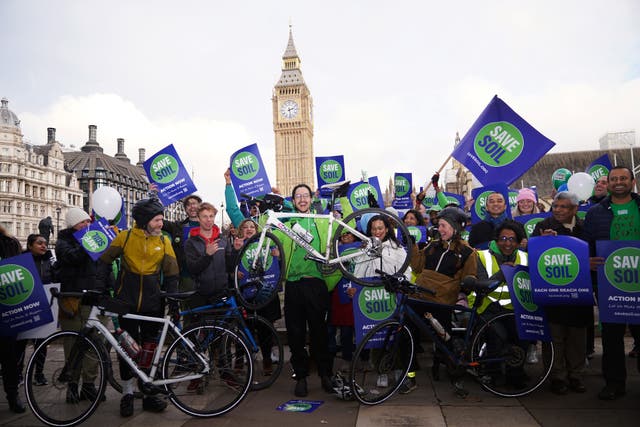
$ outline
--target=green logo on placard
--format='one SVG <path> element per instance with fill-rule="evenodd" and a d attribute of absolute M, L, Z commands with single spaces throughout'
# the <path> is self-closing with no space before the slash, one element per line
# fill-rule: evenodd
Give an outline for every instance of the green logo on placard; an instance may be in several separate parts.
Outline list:
<path fill-rule="evenodd" d="M 82 238 L 82 245 L 86 250 L 90 252 L 97 253 L 104 251 L 108 245 L 108 237 L 102 232 L 98 230 L 89 230 Z"/>
<path fill-rule="evenodd" d="M 407 227 L 408 230 L 410 235 L 414 237 L 415 241 L 415 242 L 419 242 L 423 240 L 423 235 L 421 229 L 415 226 L 411 226 Z"/>
<path fill-rule="evenodd" d="M 395 296 L 386 291 L 383 287 L 365 287 L 360 291 L 358 301 L 359 308 L 363 315 L 369 319 L 377 321 L 383 320 L 391 316 L 395 310 L 396 306 L 396 300 Z"/>
<path fill-rule="evenodd" d="M 519 193 L 517 192 L 519 191 L 511 191 L 511 189 L 508 193 L 509 202 L 509 206 L 511 210 L 517 206 L 517 202 L 516 199 Z"/>
<path fill-rule="evenodd" d="M 476 214 L 480 219 L 484 219 L 486 215 L 486 207 L 487 199 L 490 194 L 494 193 L 494 191 L 485 191 L 480 194 L 476 199 L 474 206 Z"/>
<path fill-rule="evenodd" d="M 327 183 L 333 183 L 337 182 L 341 180 L 343 176 L 343 171 L 342 167 L 338 161 L 332 160 L 326 160 L 321 164 L 320 169 L 320 175 L 323 180 Z"/>
<path fill-rule="evenodd" d="M 0 304 L 11 306 L 23 303 L 32 293 L 34 289 L 34 279 L 29 270 L 22 266 L 13 264 L 0 266 Z"/>
<path fill-rule="evenodd" d="M 640 248 L 627 247 L 618 249 L 608 256 L 605 262 L 605 274 L 608 281 L 616 288 L 624 292 L 640 292 Z"/>
<path fill-rule="evenodd" d="M 537 305 L 533 301 L 533 293 L 531 287 L 531 282 L 530 277 L 528 272 L 524 271 L 519 271 L 514 275 L 513 280 L 513 287 L 517 299 L 524 309 L 530 312 L 534 312 L 538 309 Z"/>
<path fill-rule="evenodd" d="M 374 187 L 367 183 L 361 183 L 355 187 L 351 194 L 349 199 L 351 204 L 355 210 L 362 209 L 369 207 L 368 202 L 368 195 L 370 191 L 376 199 L 379 200 L 379 196 L 377 192 Z"/>
<path fill-rule="evenodd" d="M 537 218 L 533 218 L 526 222 L 524 226 L 526 231 L 527 237 L 530 237 L 537 223 L 543 220 L 545 218 L 541 218 L 539 217 Z"/>
<path fill-rule="evenodd" d="M 479 159 L 489 166 L 496 167 L 506 166 L 516 160 L 522 152 L 524 147 L 524 139 L 518 128 L 508 122 L 502 121 L 485 124 L 476 135 L 474 141 L 474 150 Z"/>
<path fill-rule="evenodd" d="M 241 261 L 242 265 L 246 271 L 250 270 L 254 260 L 258 253 L 258 241 L 252 243 L 247 247 L 242 256 Z M 258 265 L 262 266 L 265 255 L 266 257 L 266 265 L 264 265 L 265 271 L 270 269 L 273 262 L 273 255 L 270 249 L 265 245 L 262 250 L 260 258 L 258 261 Z"/>
<path fill-rule="evenodd" d="M 296 402 L 298 403 L 289 403 L 285 405 L 284 405 L 283 409 L 284 411 L 293 412 L 303 412 L 308 410 L 312 408 L 312 405 L 308 403 Z"/>
<path fill-rule="evenodd" d="M 232 170 L 234 175 L 238 178 L 242 180 L 249 180 L 255 177 L 260 170 L 259 163 L 257 157 L 253 153 L 244 151 L 236 155 L 232 161 Z"/>
<path fill-rule="evenodd" d="M 541 277 L 550 284 L 558 286 L 564 286 L 574 281 L 578 275 L 579 269 L 579 262 L 575 254 L 571 251 L 564 248 L 557 248 L 551 248 L 542 253 L 538 261 L 538 271 Z"/>
<path fill-rule="evenodd" d="M 593 178 L 596 183 L 599 178 L 600 178 L 604 176 L 608 176 L 609 172 L 609 171 L 605 166 L 601 165 L 594 165 L 594 166 L 590 168 L 587 172 Z"/>
<path fill-rule="evenodd" d="M 396 197 L 399 197 L 406 196 L 411 190 L 409 183 L 409 182 L 406 178 L 406 177 L 399 175 L 395 177 L 395 193 Z"/>
<path fill-rule="evenodd" d="M 177 160 L 172 156 L 168 154 L 161 154 L 154 158 L 151 164 L 151 173 L 153 180 L 159 183 L 170 183 L 178 176 L 179 169 Z"/>

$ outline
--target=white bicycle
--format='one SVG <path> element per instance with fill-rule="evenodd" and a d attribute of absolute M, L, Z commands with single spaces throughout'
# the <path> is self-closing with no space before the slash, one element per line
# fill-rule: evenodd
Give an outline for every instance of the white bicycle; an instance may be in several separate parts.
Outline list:
<path fill-rule="evenodd" d="M 235 408 L 246 395 L 252 383 L 253 362 L 244 340 L 232 331 L 219 325 L 197 325 L 182 331 L 173 323 L 168 315 L 163 318 L 152 317 L 128 313 L 129 307 L 121 302 L 94 291 L 80 292 L 59 292 L 54 288 L 51 293 L 55 297 L 80 297 L 82 305 L 92 305 L 91 312 L 82 331 L 60 331 L 49 336 L 35 350 L 29 361 L 26 374 L 25 388 L 28 404 L 36 417 L 46 425 L 60 427 L 80 424 L 93 414 L 97 408 L 105 391 L 108 381 L 113 384 L 113 372 L 110 358 L 104 343 L 105 339 L 138 377 L 138 386 L 144 394 L 165 394 L 175 406 L 188 415 L 206 418 L 221 415 Z M 162 327 L 150 368 L 143 368 L 121 347 L 113 333 L 99 321 L 98 314 L 159 323 Z M 79 398 L 69 399 L 66 391 L 70 383 L 80 387 L 87 376 L 96 387 L 97 393 L 80 394 Z M 44 359 L 44 373 L 48 380 L 48 385 L 38 386 L 33 384 L 37 361 Z M 193 293 L 178 294 L 163 294 L 167 298 L 182 299 Z M 166 343 L 169 330 L 176 339 Z"/>
<path fill-rule="evenodd" d="M 369 208 L 356 211 L 341 220 L 330 214 L 304 214 L 293 212 L 283 212 L 284 199 L 276 195 L 267 195 L 260 202 L 266 205 L 261 232 L 255 235 L 244 244 L 236 261 L 235 276 L 235 284 L 240 302 L 249 309 L 257 309 L 263 307 L 277 294 L 286 278 L 284 253 L 281 240 L 272 232 L 276 229 L 306 251 L 305 258 L 317 262 L 324 273 L 330 273 L 339 268 L 346 279 L 364 286 L 383 286 L 384 282 L 379 274 L 372 274 L 376 269 L 391 274 L 404 272 L 409 265 L 413 243 L 412 237 L 403 222 L 395 215 L 385 210 L 377 208 Z M 382 218 L 393 233 L 396 258 L 393 263 L 385 262 L 385 254 L 382 249 L 387 243 L 383 242 L 367 233 L 367 223 L 376 217 Z M 328 224 L 326 236 L 320 236 L 322 242 L 326 242 L 321 253 L 311 245 L 313 237 L 305 232 L 297 223 L 324 219 Z M 331 207 L 337 198 L 345 196 L 350 183 L 346 181 L 322 186 L 332 190 Z M 341 235 L 348 232 L 354 236 L 355 242 L 349 245 L 342 245 Z M 256 200 L 250 196 L 242 195 L 250 201 Z"/>

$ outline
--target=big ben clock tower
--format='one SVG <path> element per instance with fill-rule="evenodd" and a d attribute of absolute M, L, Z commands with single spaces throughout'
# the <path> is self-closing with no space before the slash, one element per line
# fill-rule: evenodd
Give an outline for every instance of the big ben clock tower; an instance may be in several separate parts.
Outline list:
<path fill-rule="evenodd" d="M 277 187 L 284 196 L 290 195 L 294 186 L 301 183 L 308 184 L 313 190 L 315 183 L 313 145 L 313 126 L 312 99 L 308 88 L 304 81 L 300 68 L 300 59 L 294 45 L 291 27 L 290 26 L 288 43 L 282 59 L 282 72 L 279 80 L 274 87 L 272 99 L 273 111 L 273 121 L 275 138 L 276 174 Z"/>

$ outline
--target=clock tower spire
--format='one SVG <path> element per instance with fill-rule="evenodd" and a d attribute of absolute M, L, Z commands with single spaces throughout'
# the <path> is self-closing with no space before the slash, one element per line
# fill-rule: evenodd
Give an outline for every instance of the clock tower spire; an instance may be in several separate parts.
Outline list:
<path fill-rule="evenodd" d="M 315 184 L 313 145 L 313 116 L 312 111 L 313 105 L 311 95 L 302 75 L 300 67 L 301 62 L 294 44 L 292 30 L 290 24 L 288 42 L 282 58 L 282 70 L 280 78 L 274 87 L 272 99 L 275 142 L 277 186 L 283 195 L 289 195 L 294 186 L 301 183 L 307 184 L 313 188 Z"/>

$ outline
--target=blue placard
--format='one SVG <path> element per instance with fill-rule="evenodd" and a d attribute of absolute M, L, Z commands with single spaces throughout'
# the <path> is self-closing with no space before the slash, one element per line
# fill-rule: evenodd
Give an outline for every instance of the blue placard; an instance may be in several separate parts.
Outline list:
<path fill-rule="evenodd" d="M 158 196 L 162 203 L 166 206 L 187 196 L 197 191 L 195 186 L 174 147 L 172 143 L 152 156 L 144 162 L 143 167 L 151 184 L 156 184 Z"/>
<path fill-rule="evenodd" d="M 415 243 L 425 243 L 427 240 L 427 226 L 407 226 L 410 235 L 415 238 Z M 399 228 L 396 232 L 396 237 L 401 240 L 404 236 Z"/>
<path fill-rule="evenodd" d="M 495 192 L 502 194 L 507 205 L 505 211 L 507 218 L 511 218 L 511 214 L 508 203 L 509 197 L 509 192 L 508 187 L 504 184 L 495 184 L 487 186 L 476 188 L 472 190 L 472 197 L 475 201 L 471 210 L 472 222 L 474 224 L 485 219 L 487 215 L 486 208 L 486 201 L 489 195 Z"/>
<path fill-rule="evenodd" d="M 536 304 L 543 306 L 570 304 L 571 305 L 593 305 L 593 296 L 590 275 L 589 250 L 587 242 L 571 236 L 560 235 L 558 236 L 539 236 L 529 239 L 528 246 L 530 275 L 533 286 L 533 297 Z"/>
<path fill-rule="evenodd" d="M 354 284 L 353 285 L 356 289 L 353 301 L 354 324 L 356 345 L 360 342 L 369 331 L 378 323 L 391 317 L 394 313 L 397 307 L 396 302 L 396 296 L 386 291 L 383 286 L 379 287 L 364 287 Z M 368 341 L 370 348 L 375 348 L 381 344 L 385 334 L 380 334 L 380 339 L 375 338 Z"/>
<path fill-rule="evenodd" d="M 447 192 L 442 192 L 447 200 L 447 204 L 451 204 L 456 203 L 459 207 L 464 208 L 465 204 L 465 196 L 455 193 Z M 439 206 L 439 202 L 437 196 L 436 195 L 432 196 L 428 196 L 423 199 L 422 203 L 427 209 L 428 212 L 432 206 Z M 440 206 L 440 208 L 444 208 L 444 206 Z"/>
<path fill-rule="evenodd" d="M 230 162 L 231 178 L 233 187 L 238 200 L 243 199 L 242 194 L 253 196 L 263 195 L 271 192 L 271 187 L 268 176 L 257 145 L 254 143 L 235 152 L 231 155 Z"/>
<path fill-rule="evenodd" d="M 485 186 L 497 183 L 502 183 L 509 185 L 529 169 L 556 144 L 535 129 L 529 124 L 496 95 L 487 106 L 453 151 L 452 156 L 460 162 Z"/>
<path fill-rule="evenodd" d="M 95 261 L 96 261 L 109 246 L 116 236 L 115 232 L 111 229 L 106 219 L 101 218 L 92 223 L 87 227 L 74 232 L 73 236 L 80 244 L 90 257 Z"/>
<path fill-rule="evenodd" d="M 53 318 L 47 297 L 31 253 L 27 253 L 0 260 L 0 336 L 14 336 L 21 332 L 29 330 L 51 322 Z"/>
<path fill-rule="evenodd" d="M 368 177 L 368 182 L 360 182 L 352 184 L 350 186 L 347 193 L 347 197 L 354 211 L 369 208 L 368 197 L 369 192 L 371 192 L 377 201 L 380 207 L 384 209 L 384 204 L 382 200 L 382 192 L 381 192 L 377 177 Z"/>
<path fill-rule="evenodd" d="M 411 197 L 413 186 L 412 177 L 412 173 L 395 173 L 394 180 L 394 187 L 395 195 L 392 202 L 392 206 L 397 209 L 409 209 L 413 207 L 413 201 Z"/>
<path fill-rule="evenodd" d="M 501 268 L 504 274 L 509 291 L 512 305 L 514 310 L 518 335 L 521 340 L 533 340 L 550 341 L 551 339 L 548 324 L 546 320 L 543 308 L 537 305 L 533 301 L 533 295 L 528 267 L 520 265 L 515 266 L 511 266 L 503 264 Z"/>
<path fill-rule="evenodd" d="M 612 165 L 610 160 L 608 154 L 605 154 L 595 160 L 586 168 L 585 172 L 589 174 L 593 178 L 595 183 L 600 177 L 607 176 L 612 168 Z"/>
<path fill-rule="evenodd" d="M 596 256 L 605 258 L 604 266 L 599 266 L 597 273 L 598 277 L 598 301 L 599 317 L 602 322 L 640 324 L 640 241 L 596 241 Z"/>
<path fill-rule="evenodd" d="M 326 184 L 331 184 L 345 180 L 344 155 L 336 155 L 338 156 L 315 157 L 316 172 L 318 185 L 321 197 L 330 197 L 331 193 L 331 189 L 322 189 L 322 186 Z"/>
<path fill-rule="evenodd" d="M 529 238 L 535 227 L 537 223 L 551 216 L 551 212 L 546 212 L 542 213 L 527 215 L 517 216 L 512 219 L 522 224 L 523 224 L 527 238 Z"/>

